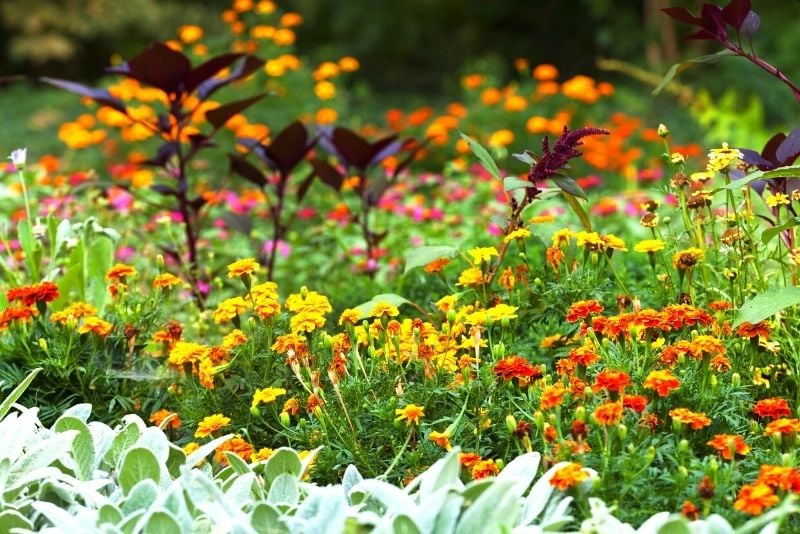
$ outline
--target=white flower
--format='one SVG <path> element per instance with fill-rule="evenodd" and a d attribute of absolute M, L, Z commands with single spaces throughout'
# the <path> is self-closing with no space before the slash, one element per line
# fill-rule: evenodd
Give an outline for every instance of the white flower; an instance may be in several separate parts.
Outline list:
<path fill-rule="evenodd" d="M 12 152 L 8 159 L 11 159 L 13 164 L 18 171 L 25 167 L 27 155 L 27 148 L 21 148 L 13 151 Z"/>

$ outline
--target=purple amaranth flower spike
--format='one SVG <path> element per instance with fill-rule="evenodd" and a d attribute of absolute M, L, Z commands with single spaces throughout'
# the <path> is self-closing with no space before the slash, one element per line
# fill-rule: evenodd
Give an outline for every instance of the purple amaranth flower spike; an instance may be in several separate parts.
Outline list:
<path fill-rule="evenodd" d="M 609 135 L 609 131 L 594 127 L 585 127 L 570 131 L 566 125 L 561 136 L 556 142 L 551 150 L 548 136 L 542 140 L 542 153 L 540 159 L 532 166 L 528 176 L 529 181 L 536 183 L 555 175 L 559 174 L 560 170 L 567 167 L 569 160 L 583 155 L 575 148 L 582 145 L 582 138 L 597 135 Z"/>

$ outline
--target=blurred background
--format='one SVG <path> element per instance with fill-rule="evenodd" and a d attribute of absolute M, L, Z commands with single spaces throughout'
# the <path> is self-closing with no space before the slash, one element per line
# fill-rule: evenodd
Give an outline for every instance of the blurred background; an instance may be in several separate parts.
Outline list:
<path fill-rule="evenodd" d="M 630 93 L 631 109 L 658 108 L 660 114 L 691 104 L 662 96 L 651 98 L 651 90 L 670 65 L 680 60 L 719 50 L 714 43 L 681 40 L 692 29 L 674 23 L 659 11 L 663 6 L 682 5 L 696 12 L 701 2 L 681 0 L 574 0 L 570 1 L 514 0 L 479 2 L 469 0 L 286 0 L 276 2 L 281 10 L 301 13 L 304 23 L 296 29 L 295 54 L 312 63 L 333 57 L 354 56 L 362 66 L 348 83 L 358 105 L 353 109 L 367 121 L 376 119 L 390 106 L 444 105 L 456 96 L 462 76 L 470 72 L 487 73 L 501 84 L 515 76 L 514 58 L 526 58 L 530 64 L 553 63 L 565 78 L 579 73 L 613 82 L 623 94 Z M 40 132 L 81 111 L 81 104 L 71 95 L 38 86 L 29 80 L 44 75 L 98 83 L 104 67 L 117 59 L 131 57 L 150 41 L 172 39 L 179 25 L 200 24 L 210 38 L 225 27 L 218 14 L 230 6 L 230 0 L 27 0 L 0 2 L 0 116 L 3 120 L 0 145 Z M 797 122 L 797 107 L 787 89 L 743 59 L 729 59 L 718 64 L 685 71 L 678 81 L 693 88 L 693 98 L 705 93 L 731 120 L 749 120 L 748 131 L 788 128 Z M 755 1 L 753 7 L 762 17 L 762 30 L 755 38 L 756 51 L 793 77 L 800 77 L 800 33 L 795 29 L 800 3 L 795 0 Z M 57 150 L 58 142 L 54 134 L 51 140 L 42 135 L 43 150 Z"/>

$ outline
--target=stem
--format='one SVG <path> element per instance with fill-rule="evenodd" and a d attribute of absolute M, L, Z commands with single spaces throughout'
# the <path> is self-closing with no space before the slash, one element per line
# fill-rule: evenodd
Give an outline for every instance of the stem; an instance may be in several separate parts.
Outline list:
<path fill-rule="evenodd" d="M 405 451 L 405 450 L 410 442 L 411 438 L 414 433 L 414 427 L 409 432 L 400 450 L 395 457 L 390 465 L 384 473 L 376 478 L 382 479 L 386 479 L 396 466 Z"/>
<path fill-rule="evenodd" d="M 23 170 L 18 170 L 19 177 L 22 189 L 26 212 L 26 217 L 32 226 L 33 222 L 31 218 L 30 205 L 25 180 Z"/>

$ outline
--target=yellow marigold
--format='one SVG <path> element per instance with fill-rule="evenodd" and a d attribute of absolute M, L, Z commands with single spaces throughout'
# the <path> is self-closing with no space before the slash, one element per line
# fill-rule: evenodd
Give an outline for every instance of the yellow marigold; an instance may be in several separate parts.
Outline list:
<path fill-rule="evenodd" d="M 504 237 L 503 242 L 507 243 L 513 240 L 526 238 L 531 236 L 531 232 L 526 228 L 520 228 L 513 231 Z"/>
<path fill-rule="evenodd" d="M 443 432 L 431 431 L 428 437 L 429 440 L 449 452 L 452 449 L 447 432 Z"/>
<path fill-rule="evenodd" d="M 504 303 L 500 303 L 487 310 L 487 315 L 497 322 L 503 319 L 512 319 L 517 317 L 518 307 L 508 305 Z"/>
<path fill-rule="evenodd" d="M 722 143 L 722 148 L 716 149 L 712 149 L 708 155 L 707 170 L 714 172 L 727 172 L 732 165 L 735 166 L 743 157 L 742 153 L 737 149 L 729 147 L 728 143 Z"/>
<path fill-rule="evenodd" d="M 203 30 L 201 27 L 194 25 L 183 25 L 178 28 L 178 36 L 181 41 L 186 44 L 190 44 L 195 42 L 201 39 L 203 35 Z"/>
<path fill-rule="evenodd" d="M 459 276 L 458 281 L 456 285 L 464 286 L 478 285 L 484 283 L 483 274 L 478 267 L 471 267 L 461 272 Z"/>
<path fill-rule="evenodd" d="M 647 389 L 652 389 L 656 391 L 659 396 L 664 397 L 668 396 L 671 390 L 679 388 L 681 383 L 669 370 L 654 370 L 649 373 L 645 380 L 643 387 Z"/>
<path fill-rule="evenodd" d="M 375 304 L 369 313 L 368 317 L 381 317 L 386 316 L 391 317 L 395 317 L 399 315 L 399 311 L 397 307 L 390 304 L 382 301 Z"/>
<path fill-rule="evenodd" d="M 223 337 L 222 347 L 226 349 L 230 349 L 246 343 L 248 339 L 245 333 L 239 329 L 235 329 Z"/>
<path fill-rule="evenodd" d="M 358 310 L 352 308 L 348 308 L 343 311 L 339 318 L 338 324 L 341 326 L 346 323 L 356 325 L 361 318 L 361 312 Z"/>
<path fill-rule="evenodd" d="M 658 239 L 648 239 L 641 241 L 634 246 L 634 251 L 638 252 L 651 253 L 665 249 L 665 243 Z"/>
<path fill-rule="evenodd" d="M 498 250 L 494 247 L 477 247 L 468 251 L 468 253 L 472 258 L 474 264 L 477 265 L 483 262 L 489 262 L 490 258 L 494 256 L 498 256 Z"/>
<path fill-rule="evenodd" d="M 511 144 L 514 140 L 514 134 L 511 130 L 507 129 L 502 129 L 494 132 L 489 136 L 487 143 L 489 147 L 496 148 L 505 147 Z"/>
<path fill-rule="evenodd" d="M 552 486 L 562 491 L 566 491 L 570 488 L 575 486 L 589 477 L 589 473 L 583 469 L 582 465 L 578 463 L 569 463 L 555 471 L 549 481 Z"/>
<path fill-rule="evenodd" d="M 676 269 L 681 270 L 686 270 L 695 266 L 698 262 L 698 261 L 704 257 L 704 250 L 694 247 L 676 252 L 673 258 L 673 262 Z"/>
<path fill-rule="evenodd" d="M 230 321 L 247 311 L 248 307 L 248 303 L 241 297 L 232 297 L 221 302 L 212 314 L 212 317 L 217 324 Z"/>
<path fill-rule="evenodd" d="M 286 394 L 286 388 L 266 387 L 267 388 L 257 389 L 254 393 L 251 405 L 254 408 L 260 404 L 268 404 L 275 401 L 278 397 Z"/>
<path fill-rule="evenodd" d="M 557 218 L 553 215 L 537 215 L 539 216 L 534 216 L 527 220 L 531 224 L 542 224 L 552 222 Z"/>
<path fill-rule="evenodd" d="M 552 244 L 554 247 L 558 247 L 564 244 L 567 244 L 572 237 L 576 237 L 576 233 L 571 230 L 567 229 L 560 229 L 555 232 L 552 236 Z"/>
<path fill-rule="evenodd" d="M 782 205 L 789 205 L 791 202 L 788 195 L 778 192 L 772 195 L 771 195 L 765 199 L 766 204 L 770 207 L 776 207 Z"/>
<path fill-rule="evenodd" d="M 409 404 L 404 407 L 396 409 L 395 412 L 397 416 L 396 421 L 405 420 L 407 426 L 414 424 L 419 424 L 420 419 L 424 416 L 424 407 L 413 404 Z"/>
<path fill-rule="evenodd" d="M 268 298 L 277 300 L 279 297 L 277 290 L 278 285 L 274 282 L 268 281 L 251 287 L 250 291 L 254 300 L 257 301 Z"/>
<path fill-rule="evenodd" d="M 106 279 L 111 281 L 118 282 L 124 281 L 127 277 L 132 277 L 137 274 L 136 269 L 132 266 L 124 264 L 119 263 L 111 267 L 106 273 Z"/>
<path fill-rule="evenodd" d="M 71 320 L 76 320 L 82 317 L 90 316 L 97 313 L 97 309 L 93 306 L 87 303 L 81 302 L 75 302 L 63 310 L 53 313 L 50 317 L 51 322 L 56 323 L 65 324 Z"/>
<path fill-rule="evenodd" d="M 476 480 L 482 479 L 491 476 L 496 476 L 500 470 L 494 459 L 477 460 L 470 468 L 470 473 L 473 479 Z"/>
<path fill-rule="evenodd" d="M 311 311 L 302 311 L 294 315 L 290 320 L 290 330 L 295 333 L 300 332 L 310 332 L 323 327 L 326 321 L 325 317 L 321 314 Z"/>
<path fill-rule="evenodd" d="M 199 444 L 195 442 L 191 442 L 186 444 L 183 448 L 184 453 L 188 456 L 189 455 L 200 448 Z"/>
<path fill-rule="evenodd" d="M 684 408 L 677 408 L 670 411 L 669 414 L 672 419 L 682 424 L 688 425 L 692 430 L 698 430 L 707 426 L 711 425 L 712 421 L 706 414 L 699 412 L 694 412 Z"/>
<path fill-rule="evenodd" d="M 165 273 L 157 275 L 153 280 L 152 285 L 153 289 L 169 289 L 174 286 L 181 284 L 182 280 L 178 277 L 170 273 Z"/>
<path fill-rule="evenodd" d="M 444 313 L 454 310 L 459 297 L 458 295 L 446 295 L 438 300 L 436 303 L 437 309 Z"/>
<path fill-rule="evenodd" d="M 333 310 L 327 297 L 315 291 L 310 291 L 303 287 L 300 294 L 291 294 L 287 299 L 285 305 L 286 309 L 294 313 L 298 313 L 302 311 L 307 312 L 314 312 L 320 314 L 328 313 Z"/>
<path fill-rule="evenodd" d="M 180 366 L 186 363 L 192 363 L 197 362 L 205 358 L 211 350 L 207 347 L 196 343 L 181 341 L 176 341 L 168 357 L 168 363 L 176 366 Z"/>
<path fill-rule="evenodd" d="M 276 300 L 272 298 L 263 298 L 261 299 L 257 299 L 255 303 L 254 310 L 255 315 L 263 319 L 268 319 L 276 316 L 280 313 L 281 309 L 280 303 Z"/>
<path fill-rule="evenodd" d="M 228 278 L 236 278 L 251 274 L 258 270 L 260 264 L 253 258 L 245 258 L 232 263 L 227 266 L 228 272 Z"/>
<path fill-rule="evenodd" d="M 624 251 L 628 250 L 623 240 L 613 234 L 609 234 L 602 237 L 602 240 L 609 249 Z"/>
<path fill-rule="evenodd" d="M 605 243 L 599 234 L 596 232 L 581 231 L 574 234 L 575 239 L 578 247 L 587 245 L 591 248 L 602 248 L 605 244 Z"/>
<path fill-rule="evenodd" d="M 335 97 L 336 93 L 336 88 L 334 84 L 329 81 L 325 80 L 317 83 L 314 88 L 314 92 L 317 97 L 321 100 L 329 100 Z"/>
<path fill-rule="evenodd" d="M 93 333 L 98 336 L 103 337 L 107 337 L 113 328 L 112 324 L 97 317 L 91 316 L 83 319 L 83 324 L 79 327 L 78 331 L 80 334 L 89 333 Z"/>
<path fill-rule="evenodd" d="M 218 431 L 222 428 L 228 426 L 230 423 L 231 419 L 220 413 L 218 413 L 206 417 L 199 423 L 196 431 L 193 437 L 200 438 L 205 438 Z"/>

